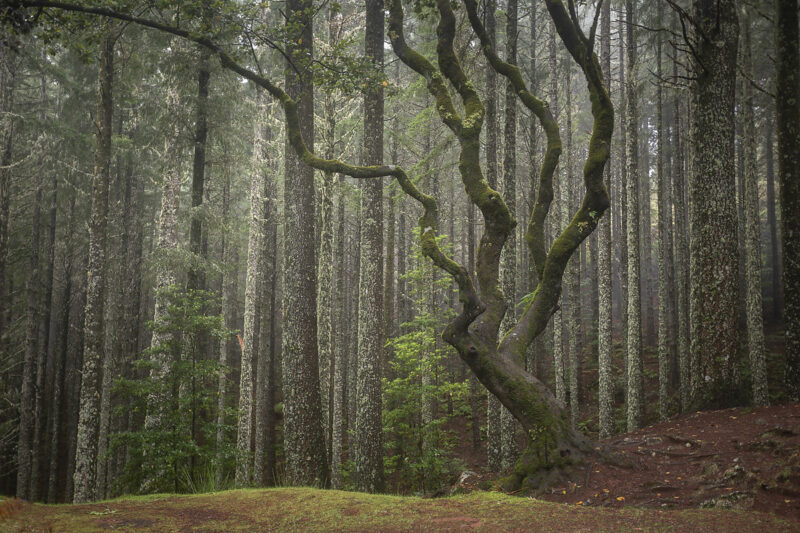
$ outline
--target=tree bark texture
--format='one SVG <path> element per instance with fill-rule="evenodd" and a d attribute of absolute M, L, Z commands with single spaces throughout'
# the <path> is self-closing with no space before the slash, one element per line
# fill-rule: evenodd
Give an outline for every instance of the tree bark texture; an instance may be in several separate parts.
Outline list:
<path fill-rule="evenodd" d="M 75 461 L 73 502 L 79 503 L 96 499 L 96 475 L 99 414 L 101 386 L 100 382 L 103 362 L 103 324 L 106 230 L 108 218 L 108 201 L 111 159 L 113 58 L 114 39 L 107 32 L 102 39 L 99 68 L 98 128 L 94 175 L 92 185 L 92 208 L 90 225 L 89 256 L 87 267 L 87 294 L 84 329 L 84 344 L 80 391 L 80 403 Z"/>
<path fill-rule="evenodd" d="M 516 102 L 516 91 L 512 83 L 508 82 L 506 86 L 505 99 L 504 149 L 503 170 L 503 198 L 512 217 L 516 217 L 516 184 L 516 123 L 517 119 Z M 502 287 L 507 307 L 500 330 L 502 336 L 511 329 L 516 321 L 517 240 L 515 231 L 511 230 L 502 253 L 500 266 L 502 279 Z M 510 467 L 519 458 L 516 440 L 516 424 L 514 418 L 506 408 L 501 408 L 501 465 L 503 469 Z M 517 0 L 508 0 L 506 12 L 506 44 L 505 49 L 506 63 L 517 64 L 517 27 L 518 9 Z M 524 366 L 524 357 L 520 361 Z"/>
<path fill-rule="evenodd" d="M 181 176 L 176 152 L 175 139 L 177 135 L 176 126 L 172 130 L 165 141 L 166 165 L 162 188 L 161 210 L 159 215 L 157 247 L 165 259 L 178 248 L 178 211 L 180 207 Z M 167 380 L 174 357 L 181 355 L 172 353 L 170 345 L 173 341 L 172 331 L 154 331 L 151 340 L 151 360 L 150 379 L 155 383 L 162 383 Z M 153 322 L 159 324 L 166 314 L 169 303 L 164 292 L 177 283 L 177 273 L 168 260 L 163 262 L 156 271 L 156 292 L 153 317 Z M 147 411 L 144 424 L 145 429 L 151 431 L 164 431 L 165 408 L 169 399 L 163 389 L 157 389 L 149 394 L 147 400 Z M 155 457 L 152 450 L 144 449 L 143 454 L 143 461 L 148 467 L 146 476 L 142 483 L 141 492 L 151 492 L 165 489 L 158 484 L 163 468 L 160 457 Z M 179 104 L 176 88 L 171 83 L 167 95 L 167 108 L 169 113 L 175 113 Z"/>
<path fill-rule="evenodd" d="M 775 22 L 777 79 L 776 89 L 778 158 L 781 216 L 781 230 L 783 257 L 783 291 L 784 307 L 783 312 L 786 334 L 786 357 L 787 365 L 785 382 L 789 396 L 796 401 L 800 399 L 800 201 L 800 103 L 796 89 L 800 83 L 800 38 L 798 34 L 798 0 L 776 0 Z"/>
<path fill-rule="evenodd" d="M 699 374 L 695 382 L 694 401 L 702 407 L 717 407 L 732 404 L 737 396 L 738 308 L 739 291 L 738 274 L 738 252 L 734 139 L 735 133 L 735 81 L 739 30 L 735 2 L 731 0 L 694 0 L 693 5 L 696 24 L 691 65 L 693 79 L 691 87 L 692 107 L 690 129 L 692 156 L 692 171 L 689 184 L 690 276 L 690 337 L 692 357 L 699 362 Z"/>
<path fill-rule="evenodd" d="M 743 138 L 741 140 L 743 151 L 744 208 L 745 216 L 745 271 L 747 336 L 752 385 L 753 404 L 763 406 L 769 403 L 767 383 L 761 282 L 761 222 L 759 214 L 759 199 L 757 157 L 755 130 L 754 95 L 752 85 L 745 81 L 744 86 L 742 113 Z M 752 58 L 751 23 L 745 7 L 742 11 L 741 27 L 742 31 L 742 66 L 747 76 L 752 76 L 753 67 Z"/>
<path fill-rule="evenodd" d="M 598 285 L 599 295 L 598 326 L 599 420 L 599 431 L 601 439 L 610 437 L 614 432 L 614 405 L 613 394 L 614 390 L 612 360 L 612 252 L 611 213 L 600 219 L 598 226 Z M 604 2 L 601 23 L 601 58 L 605 80 L 611 80 L 610 21 L 610 2 Z M 605 184 L 608 190 L 611 180 L 611 157 L 606 168 Z"/>
<path fill-rule="evenodd" d="M 298 67 L 300 74 L 289 68 L 286 76 L 287 96 L 296 100 L 294 121 L 288 133 L 289 143 L 286 148 L 286 182 L 284 190 L 285 220 L 285 235 L 291 237 L 284 240 L 283 335 L 284 443 L 287 481 L 293 485 L 324 486 L 328 484 L 328 472 L 322 423 L 317 342 L 316 293 L 314 169 L 303 162 L 291 145 L 296 141 L 290 137 L 297 136 L 313 145 L 314 134 L 313 105 L 313 94 L 308 63 L 302 62 Z M 288 0 L 287 7 L 288 21 L 299 33 L 290 37 L 292 45 L 288 51 L 292 57 L 313 57 L 312 6 L 310 0 Z"/>
<path fill-rule="evenodd" d="M 638 115 L 636 89 L 637 79 L 637 51 L 633 28 L 636 23 L 635 2 L 628 0 L 626 4 L 627 50 L 626 72 L 627 82 L 626 89 L 627 169 L 627 274 L 628 294 L 627 307 L 628 311 L 627 330 L 627 431 L 635 431 L 642 426 L 644 410 L 642 343 L 640 264 L 640 242 L 639 223 L 640 225 L 638 150 Z"/>
<path fill-rule="evenodd" d="M 362 185 L 361 194 L 361 247 L 359 277 L 359 310 L 357 392 L 357 407 L 354 449 L 355 453 L 356 487 L 360 490 L 368 492 L 381 492 L 384 486 L 383 461 L 382 391 L 383 327 L 383 193 L 382 180 L 370 180 Z M 368 87 L 364 95 L 364 164 L 378 166 L 383 164 L 383 127 L 384 105 L 382 84 L 377 83 L 372 87 Z M 383 72 L 383 53 L 384 31 L 383 1 L 379 0 L 366 0 L 366 22 L 365 55 L 377 71 Z"/>
<path fill-rule="evenodd" d="M 253 408 L 255 388 L 254 362 L 259 351 L 259 333 L 262 293 L 265 275 L 264 252 L 265 244 L 265 207 L 267 176 L 267 170 L 264 166 L 265 139 L 262 124 L 257 122 L 254 145 L 254 162 L 251 179 L 249 233 L 246 275 L 244 317 L 238 412 L 236 485 L 240 487 L 248 486 L 252 479 L 253 451 L 251 447 L 252 440 Z M 261 117 L 266 113 L 262 104 L 260 111 Z"/>

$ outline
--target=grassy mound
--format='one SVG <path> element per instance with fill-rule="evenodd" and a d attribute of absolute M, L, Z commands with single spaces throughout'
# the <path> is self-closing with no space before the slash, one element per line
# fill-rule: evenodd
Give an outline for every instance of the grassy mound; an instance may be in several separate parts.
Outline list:
<path fill-rule="evenodd" d="M 206 532 L 219 531 L 321 531 L 450 531 L 467 529 L 481 531 L 643 531 L 765 532 L 796 531 L 799 525 L 765 513 L 705 509 L 671 511 L 631 508 L 609 508 L 559 504 L 495 493 L 481 492 L 441 499 L 427 499 L 298 488 L 240 490 L 196 495 L 158 495 L 122 498 L 86 505 L 58 505 L 24 504 L 10 500 L 3 502 L 7 512 L 0 512 L 0 532 L 67 532 L 72 533 L 110 531 Z"/>

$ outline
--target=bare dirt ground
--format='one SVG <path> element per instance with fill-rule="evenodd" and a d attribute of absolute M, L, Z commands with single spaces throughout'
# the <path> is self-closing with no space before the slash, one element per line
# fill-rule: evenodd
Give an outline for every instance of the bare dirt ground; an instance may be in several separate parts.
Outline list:
<path fill-rule="evenodd" d="M 548 501 L 583 506 L 621 507 L 628 506 L 663 509 L 720 508 L 762 511 L 797 521 L 800 532 L 800 403 L 760 408 L 738 408 L 685 414 L 662 423 L 594 443 L 600 451 L 612 457 L 611 462 L 597 461 L 577 470 L 566 484 L 552 489 L 539 497 Z M 477 473 L 459 488 L 466 490 L 476 490 L 489 484 L 498 475 L 485 472 L 481 467 L 485 450 L 472 450 L 468 438 L 462 438 L 456 452 L 464 458 L 468 467 Z"/>
<path fill-rule="evenodd" d="M 598 462 L 584 469 L 585 475 L 545 496 L 546 500 L 572 504 L 610 506 L 632 505 L 637 507 L 676 508 L 706 507 L 748 509 L 772 513 L 800 521 L 800 403 L 761 408 L 739 408 L 689 414 L 599 443 L 598 447 L 616 454 L 622 464 L 615 466 Z"/>

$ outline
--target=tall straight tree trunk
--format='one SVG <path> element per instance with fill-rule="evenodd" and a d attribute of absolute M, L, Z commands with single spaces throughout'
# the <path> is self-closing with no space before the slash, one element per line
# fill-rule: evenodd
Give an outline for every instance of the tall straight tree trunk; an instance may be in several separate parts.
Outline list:
<path fill-rule="evenodd" d="M 0 130 L 0 269 L 0 351 L 5 349 L 6 314 L 8 305 L 6 276 L 8 253 L 10 202 L 10 194 L 11 180 L 10 165 L 12 161 L 12 148 L 14 120 L 3 120 Z M 14 91 L 15 72 L 14 63 L 7 61 L 9 49 L 5 46 L 0 46 L 0 111 L 5 117 L 12 108 Z"/>
<path fill-rule="evenodd" d="M 253 408 L 255 388 L 253 364 L 259 351 L 259 332 L 262 292 L 264 282 L 265 214 L 265 204 L 267 176 L 268 171 L 265 167 L 265 133 L 260 120 L 256 126 L 254 148 L 254 167 L 251 179 L 249 236 L 246 275 L 244 318 L 238 411 L 236 486 L 242 487 L 250 485 L 252 478 L 253 455 L 252 451 Z M 263 100 L 264 96 L 259 90 L 259 115 L 263 117 L 266 112 Z"/>
<path fill-rule="evenodd" d="M 639 246 L 641 259 L 640 270 L 641 295 L 643 318 L 642 323 L 644 340 L 647 346 L 655 346 L 656 328 L 655 322 L 656 316 L 656 310 L 654 309 L 653 278 L 658 276 L 653 274 L 652 243 L 651 190 L 650 179 L 650 151 L 648 147 L 648 141 L 645 135 L 638 135 L 643 128 L 639 126 L 636 131 L 637 142 L 641 143 L 638 151 L 641 156 L 641 169 L 639 173 L 640 181 L 639 203 L 640 207 L 640 223 L 641 241 Z M 636 124 L 642 124 L 642 117 L 637 117 L 641 121 Z"/>
<path fill-rule="evenodd" d="M 133 171 L 129 164 L 125 171 L 118 154 L 115 184 L 111 184 L 111 190 L 116 192 L 112 197 L 112 212 L 121 210 L 121 219 L 117 223 L 118 231 L 114 226 L 108 231 L 109 235 L 121 235 L 108 243 L 108 257 L 106 265 L 108 284 L 106 292 L 106 320 L 104 353 L 105 353 L 101 384 L 100 413 L 98 434 L 97 499 L 107 499 L 107 490 L 110 485 L 109 479 L 112 474 L 109 469 L 111 462 L 109 451 L 109 434 L 111 430 L 112 414 L 112 395 L 113 379 L 119 377 L 119 369 L 122 362 L 121 353 L 121 330 L 123 322 L 123 307 L 125 299 L 123 276 L 128 276 L 127 272 L 123 273 L 123 269 L 127 270 L 128 263 L 125 256 L 127 249 L 127 229 L 131 226 L 126 223 L 128 202 L 123 206 L 125 191 L 130 190 L 127 184 Z M 118 120 L 117 132 L 122 134 L 122 114 Z"/>
<path fill-rule="evenodd" d="M 92 192 L 92 208 L 89 232 L 89 256 L 87 268 L 87 294 L 84 329 L 84 344 L 80 392 L 80 402 L 75 462 L 73 502 L 79 503 L 96 499 L 96 476 L 99 412 L 100 404 L 100 382 L 103 360 L 103 324 L 106 230 L 108 219 L 108 203 L 111 157 L 113 58 L 114 40 L 108 29 L 102 40 L 99 67 L 98 129 Z"/>
<path fill-rule="evenodd" d="M 788 395 L 795 401 L 800 400 L 800 201 L 800 103 L 797 92 L 800 81 L 800 40 L 798 34 L 798 0 L 776 0 L 775 29 L 777 54 L 776 61 L 777 69 L 776 90 L 779 180 L 780 184 L 781 230 L 783 249 L 783 280 L 784 316 L 786 335 L 786 383 Z"/>
<path fill-rule="evenodd" d="M 199 61 L 197 75 L 197 98 L 195 110 L 194 150 L 193 159 L 191 205 L 192 209 L 189 247 L 192 254 L 196 256 L 196 261 L 204 255 L 202 239 L 202 219 L 199 212 L 203 202 L 205 182 L 206 148 L 208 129 L 207 119 L 210 75 L 209 64 L 210 52 L 202 46 L 199 50 Z M 187 287 L 191 290 L 199 290 L 204 288 L 205 284 L 204 270 L 201 268 L 189 268 Z"/>
<path fill-rule="evenodd" d="M 42 275 L 40 269 L 41 216 L 43 189 L 43 178 L 39 177 L 36 181 L 33 198 L 31 230 L 30 271 L 26 287 L 27 304 L 22 384 L 20 395 L 18 445 L 17 497 L 32 500 L 37 498 L 39 458 L 38 440 L 39 418 L 36 411 L 37 405 L 41 403 L 39 396 L 44 379 L 40 355 L 41 340 L 40 333 L 41 300 L 40 289 Z M 46 120 L 47 91 L 47 82 L 44 76 L 41 77 L 40 100 L 38 119 L 42 124 Z M 21 479 L 24 486 L 20 487 Z"/>
<path fill-rule="evenodd" d="M 497 116 L 497 73 L 487 62 L 486 69 L 486 83 L 487 87 L 486 108 L 486 164 L 487 172 L 486 177 L 489 187 L 497 188 L 498 173 L 497 156 L 498 151 L 497 140 L 499 128 Z M 490 471 L 499 472 L 502 467 L 502 430 L 500 402 L 492 394 L 487 394 L 487 466 Z M 496 38 L 496 0 L 487 0 L 484 16 L 487 34 L 490 41 L 494 45 Z"/>
<path fill-rule="evenodd" d="M 553 314 L 553 347 L 555 394 L 557 399 L 566 404 L 565 360 L 563 346 L 563 312 L 559 309 Z M 553 109 L 555 118 L 558 119 L 558 70 L 556 50 L 556 30 L 552 20 L 549 25 L 550 29 L 548 50 L 549 58 L 550 81 L 549 96 L 551 109 Z M 561 190 L 564 186 L 564 173 L 557 170 L 554 176 L 554 200 L 552 209 L 553 235 L 557 236 L 563 229 L 567 208 L 564 204 Z M 560 299 L 564 300 L 563 294 Z"/>
<path fill-rule="evenodd" d="M 769 403 L 767 384 L 764 338 L 761 280 L 761 223 L 759 213 L 759 199 L 757 161 L 757 150 L 755 132 L 754 95 L 752 85 L 746 82 L 744 86 L 744 100 L 742 108 L 744 165 L 743 172 L 744 185 L 745 235 L 746 312 L 748 336 L 748 347 L 752 380 L 753 401 L 755 405 L 763 406 Z M 741 21 L 742 31 L 742 66 L 746 75 L 751 76 L 753 68 L 752 59 L 751 24 L 748 13 L 743 8 Z"/>
<path fill-rule="evenodd" d="M 644 409 L 641 316 L 639 218 L 640 212 L 639 197 L 638 140 L 638 117 L 636 96 L 637 72 L 637 52 L 633 26 L 636 24 L 635 1 L 627 0 L 626 5 L 627 49 L 626 122 L 628 179 L 627 180 L 627 249 L 628 253 L 627 270 L 628 291 L 627 352 L 627 429 L 632 432 L 642 426 Z"/>
<path fill-rule="evenodd" d="M 528 207 L 535 205 L 538 190 L 540 166 L 536 164 L 540 157 L 539 152 L 537 124 L 531 119 L 529 134 L 530 138 L 529 147 L 529 186 Z M 545 356 L 544 335 L 536 338 L 528 352 L 528 371 L 534 374 L 541 380 L 545 380 L 545 373 L 546 363 Z M 526 267 L 528 287 L 526 292 L 531 293 L 538 285 L 538 275 L 534 266 L 534 259 L 531 250 L 527 247 L 523 247 L 523 251 L 527 253 L 527 263 Z M 529 5 L 530 15 L 530 39 L 532 50 L 536 50 L 538 37 L 537 26 L 537 0 L 531 0 Z M 532 94 L 539 94 L 539 81 L 536 73 L 537 67 L 536 52 L 530 54 L 530 86 Z M 470 202 L 469 215 L 473 218 L 470 227 L 474 233 L 474 207 Z M 471 269 L 474 262 L 474 249 L 469 264 Z M 474 234 L 471 234 L 472 244 L 474 248 Z"/>
<path fill-rule="evenodd" d="M 331 480 L 333 489 L 343 489 L 342 465 L 346 425 L 347 407 L 346 389 L 347 383 L 347 356 L 348 352 L 347 331 L 344 313 L 342 311 L 336 324 L 335 362 L 333 379 L 331 453 Z M 336 309 L 341 311 L 345 310 L 346 280 L 347 274 L 345 248 L 345 208 L 346 200 L 344 195 L 342 179 L 338 178 L 337 208 L 336 255 L 338 259 L 338 266 L 336 274 L 336 290 L 335 295 Z"/>
<path fill-rule="evenodd" d="M 357 371 L 359 354 L 358 349 L 358 337 L 359 295 L 358 285 L 360 277 L 361 233 L 362 229 L 361 216 L 361 203 L 359 199 L 354 218 L 356 229 L 351 241 L 351 247 L 355 252 L 351 254 L 352 262 L 350 268 L 351 275 L 348 276 L 350 317 L 348 339 L 347 388 L 347 419 L 348 453 L 351 459 L 354 452 L 354 440 L 352 434 L 356 424 L 357 396 L 356 391 Z"/>
<path fill-rule="evenodd" d="M 629 298 L 628 263 L 628 219 L 627 212 L 629 208 L 628 203 L 628 160 L 627 149 L 628 145 L 627 134 L 627 101 L 625 32 L 627 25 L 624 18 L 624 14 L 620 13 L 618 21 L 619 29 L 619 56 L 620 110 L 619 114 L 625 120 L 619 120 L 620 130 L 620 215 L 621 221 L 618 236 L 620 246 L 619 263 L 621 298 L 621 331 L 623 358 L 624 394 L 627 403 L 628 385 L 628 323 L 629 319 L 628 302 Z"/>
<path fill-rule="evenodd" d="M 497 140 L 499 128 L 497 113 L 497 103 L 498 99 L 497 88 L 497 72 L 487 62 L 485 70 L 487 96 L 486 101 L 486 148 L 486 156 L 487 180 L 490 187 L 495 188 L 497 184 L 498 174 L 497 155 L 498 151 Z M 496 18 L 497 0 L 487 0 L 484 14 L 486 30 L 490 40 L 494 46 L 496 38 Z"/>
<path fill-rule="evenodd" d="M 658 395 L 659 417 L 664 421 L 669 415 L 668 405 L 669 397 L 669 367 L 672 360 L 671 352 L 673 333 L 670 329 L 670 316 L 673 311 L 670 298 L 670 287 L 674 281 L 669 276 L 672 259 L 672 218 L 671 214 L 672 208 L 669 193 L 670 188 L 664 168 L 665 159 L 664 146 L 665 128 L 663 116 L 663 85 L 659 82 L 657 88 L 657 161 L 658 239 L 657 259 L 658 263 L 658 370 L 659 382 Z M 660 34 L 657 38 L 656 63 L 657 79 L 662 80 L 662 42 Z M 658 19 L 663 20 L 663 8 L 659 3 L 658 12 Z"/>
<path fill-rule="evenodd" d="M 504 155 L 503 164 L 503 196 L 512 216 L 516 217 L 516 106 L 516 91 L 511 83 L 507 83 L 505 94 Z M 500 266 L 503 283 L 503 292 L 508 306 L 501 327 L 501 337 L 517 322 L 516 304 L 517 250 L 516 232 L 512 231 L 509 235 L 502 253 Z M 517 460 L 518 454 L 516 439 L 516 421 L 508 410 L 501 406 L 501 464 L 504 469 L 510 467 Z M 506 11 L 506 63 L 517 64 L 517 25 L 518 9 L 517 0 L 508 0 Z"/>
<path fill-rule="evenodd" d="M 694 16 L 697 25 L 691 66 L 693 79 L 691 87 L 692 105 L 690 128 L 692 155 L 692 172 L 689 185 L 691 306 L 690 335 L 692 357 L 698 359 L 700 373 L 697 380 L 694 400 L 704 407 L 728 405 L 737 397 L 738 303 L 739 298 L 738 269 L 738 256 L 734 138 L 735 134 L 735 81 L 739 30 L 735 2 L 731 0 L 694 0 Z"/>
<path fill-rule="evenodd" d="M 767 117 L 764 128 L 764 154 L 766 169 L 766 208 L 769 239 L 769 265 L 771 285 L 772 309 L 772 319 L 779 320 L 782 316 L 783 306 L 781 280 L 781 263 L 779 255 L 780 245 L 777 232 L 776 210 L 777 202 L 775 190 L 774 149 L 774 109 L 768 104 Z"/>
<path fill-rule="evenodd" d="M 217 407 L 216 456 L 216 487 L 221 487 L 224 481 L 225 433 L 224 428 L 226 417 L 226 412 L 228 388 L 228 372 L 232 357 L 234 342 L 228 337 L 220 339 L 219 356 L 220 371 L 218 378 Z M 237 288 L 237 276 L 235 244 L 230 236 L 223 234 L 221 246 L 223 263 L 225 267 L 222 272 L 222 285 L 221 312 L 225 328 L 229 330 L 235 329 L 235 311 Z M 222 220 L 225 225 L 229 222 L 230 214 L 230 175 L 227 174 L 223 185 L 222 196 Z"/>
<path fill-rule="evenodd" d="M 43 277 L 44 293 L 42 315 L 39 324 L 38 336 L 40 340 L 37 358 L 37 382 L 35 399 L 36 403 L 33 442 L 34 455 L 32 459 L 31 500 L 41 499 L 40 490 L 46 491 L 46 487 L 42 483 L 42 479 L 47 477 L 46 465 L 50 466 L 46 461 L 47 426 L 49 414 L 45 397 L 46 381 L 46 373 L 47 361 L 51 360 L 52 346 L 50 341 L 51 311 L 54 305 L 53 294 L 57 208 L 58 174 L 54 171 L 51 181 L 47 251 L 48 255 Z M 52 382 L 53 375 L 49 377 Z"/>
<path fill-rule="evenodd" d="M 284 446 L 286 457 L 286 479 L 291 485 L 324 486 L 328 484 L 328 471 L 322 422 L 317 341 L 316 292 L 314 170 L 301 162 L 293 149 L 287 143 L 285 154 L 286 185 L 284 189 L 285 221 L 285 249 L 283 300 L 284 317 L 282 343 L 284 406 Z M 314 132 L 314 104 L 310 67 L 300 64 L 300 74 L 287 68 L 286 85 L 288 94 L 298 102 L 297 109 L 300 131 L 306 142 L 313 146 Z M 288 53 L 294 57 L 313 57 L 312 4 L 310 0 L 288 0 L 287 13 L 292 45 Z"/>
<path fill-rule="evenodd" d="M 581 357 L 582 348 L 580 287 L 581 283 L 581 250 L 579 249 L 570 259 L 567 268 L 565 283 L 568 287 L 567 298 L 562 297 L 563 306 L 567 314 L 566 325 L 566 333 L 568 337 L 569 367 L 569 396 L 570 418 L 573 427 L 577 427 L 580 403 L 580 378 L 582 370 Z M 565 160 L 564 185 L 562 189 L 563 210 L 562 215 L 565 228 L 571 216 L 580 207 L 577 192 L 578 185 L 573 174 L 572 98 L 571 69 L 571 61 L 565 57 L 565 102 L 566 156 Z"/>
<path fill-rule="evenodd" d="M 614 415 L 612 353 L 612 259 L 611 211 L 600 219 L 598 226 L 598 263 L 597 261 L 599 298 L 598 305 L 598 337 L 599 409 L 599 435 L 601 439 L 610 437 L 614 431 Z M 610 84 L 611 76 L 610 27 L 610 2 L 605 2 L 603 6 L 600 31 L 601 59 L 606 83 Z M 606 169 L 606 188 L 610 189 L 612 171 L 610 157 Z"/>
<path fill-rule="evenodd" d="M 386 216 L 386 240 L 384 262 L 384 339 L 387 340 L 397 335 L 396 314 L 395 279 L 396 272 L 395 259 L 396 253 L 395 249 L 396 233 L 396 203 L 390 192 L 386 202 L 388 209 Z M 392 164 L 397 165 L 397 138 L 394 134 L 392 144 Z M 385 348 L 385 361 L 390 361 L 392 352 L 389 348 Z M 397 125 L 395 121 L 394 126 L 397 132 Z"/>
<path fill-rule="evenodd" d="M 407 281 L 405 277 L 406 271 L 406 263 L 408 259 L 409 252 L 406 239 L 407 237 L 407 229 L 404 204 L 401 198 L 398 203 L 399 218 L 398 223 L 397 239 L 398 243 L 397 248 L 398 252 L 397 267 L 398 288 L 397 289 L 398 297 L 397 301 L 398 309 L 398 324 L 402 324 L 409 320 L 408 303 Z"/>
<path fill-rule="evenodd" d="M 63 424 L 61 415 L 64 398 L 67 358 L 70 324 L 70 313 L 72 290 L 72 260 L 69 253 L 65 253 L 65 261 L 63 273 L 64 285 L 61 292 L 57 331 L 59 336 L 57 347 L 58 353 L 54 354 L 52 374 L 54 378 L 51 400 L 49 425 L 50 431 L 48 436 L 50 453 L 49 462 L 49 471 L 46 502 L 55 504 L 58 500 L 59 471 L 60 445 L 60 436 L 63 431 Z M 70 199 L 67 216 L 65 250 L 69 250 L 73 241 L 75 194 Z"/>
<path fill-rule="evenodd" d="M 145 210 L 141 208 L 141 202 L 144 195 L 144 180 L 133 172 L 134 158 L 130 152 L 127 157 L 128 179 L 126 183 L 126 194 L 128 205 L 125 211 L 126 217 L 123 223 L 127 229 L 126 273 L 122 333 L 123 340 L 121 353 L 123 361 L 121 370 L 123 377 L 129 378 L 135 375 L 134 363 L 141 357 L 141 326 L 144 321 L 140 306 L 143 298 L 142 275 L 142 264 Z M 121 471 L 125 463 L 131 459 L 131 447 L 126 446 L 119 451 L 119 471 Z M 123 428 L 130 431 L 136 426 L 135 412 L 129 411 L 123 424 Z"/>
<path fill-rule="evenodd" d="M 333 348 L 332 298 L 333 284 L 332 275 L 333 269 L 332 258 L 333 226 L 332 215 L 333 205 L 332 192 L 334 176 L 333 172 L 323 172 L 320 193 L 320 228 L 319 251 L 317 261 L 318 286 L 317 291 L 317 320 L 321 405 L 326 446 L 326 454 L 330 463 L 331 445 L 331 399 Z M 335 158 L 334 147 L 336 140 L 336 105 L 333 94 L 325 93 L 323 102 L 324 126 L 323 140 L 326 147 L 326 159 Z M 332 49 L 338 45 L 341 28 L 341 17 L 337 10 L 328 8 L 328 46 Z"/>
<path fill-rule="evenodd" d="M 276 421 L 275 410 L 276 396 L 278 381 L 278 366 L 280 354 L 278 340 L 278 333 L 279 305 L 277 298 L 279 287 L 279 267 L 277 209 L 277 197 L 273 201 L 274 207 L 270 224 L 270 239 L 274 244 L 271 256 L 271 266 L 268 281 L 270 286 L 269 319 L 270 328 L 269 332 L 270 346 L 269 361 L 267 365 L 265 399 L 266 406 L 263 421 L 265 429 L 264 442 L 265 467 L 264 484 L 270 487 L 276 483 L 276 442 L 275 427 Z"/>
<path fill-rule="evenodd" d="M 682 95 L 680 91 L 675 91 L 673 105 L 673 128 L 674 162 L 672 166 L 674 175 L 673 190 L 673 196 L 675 200 L 675 252 L 677 299 L 677 318 L 678 360 L 680 379 L 680 399 L 681 411 L 685 413 L 689 408 L 691 395 L 691 386 L 689 328 L 689 245 L 687 238 L 688 229 L 687 220 L 687 210 L 685 178 L 685 149 L 681 132 L 682 125 L 681 118 L 682 108 L 681 101 Z M 673 76 L 678 77 L 678 62 L 676 58 L 673 63 Z"/>
<path fill-rule="evenodd" d="M 356 418 L 354 451 L 356 482 L 357 489 L 368 492 L 381 492 L 384 486 L 383 459 L 382 393 L 383 325 L 383 188 L 382 180 L 371 180 L 362 184 L 362 217 L 359 289 L 359 307 L 357 397 L 358 405 Z M 383 165 L 383 127 L 384 107 L 383 88 L 381 84 L 366 89 L 364 96 L 364 165 Z M 365 55 L 376 71 L 383 72 L 384 15 L 382 0 L 366 0 L 366 22 Z"/>
<path fill-rule="evenodd" d="M 274 373 L 274 318 L 272 310 L 275 296 L 273 256 L 276 252 L 277 242 L 277 235 L 273 235 L 273 226 L 276 221 L 276 199 L 270 196 L 275 187 L 273 176 L 274 166 L 270 157 L 268 144 L 272 135 L 265 121 L 257 121 L 254 148 L 254 171 L 262 173 L 261 208 L 262 214 L 259 253 L 259 263 L 263 271 L 256 289 L 260 292 L 258 313 L 259 317 L 258 350 L 254 398 L 255 404 L 253 483 L 257 485 L 271 484 L 271 472 L 274 468 L 274 462 L 268 460 L 267 455 L 269 428 L 273 424 L 274 406 L 270 397 L 275 386 Z M 265 106 L 259 105 L 259 117 L 266 117 Z M 259 91 L 258 99 L 260 104 L 265 103 L 263 91 Z"/>
<path fill-rule="evenodd" d="M 76 316 L 70 321 L 78 326 L 72 328 L 69 340 L 69 362 L 67 374 L 68 391 L 67 389 L 68 408 L 64 411 L 68 416 L 66 423 L 66 437 L 67 456 L 65 494 L 64 501 L 72 501 L 75 490 L 74 477 L 76 458 L 76 453 L 80 397 L 80 372 L 82 364 L 84 337 L 84 330 L 87 294 L 86 278 L 82 276 L 83 281 L 76 290 L 78 297 L 71 311 Z M 84 272 L 86 264 L 82 263 L 77 266 L 76 272 Z M 85 249 L 81 257 L 89 259 Z"/>
<path fill-rule="evenodd" d="M 34 193 L 30 256 L 29 263 L 30 273 L 26 287 L 27 303 L 26 330 L 21 391 L 19 409 L 19 423 L 17 451 L 18 464 L 17 479 L 17 499 L 32 500 L 34 496 L 31 484 L 33 477 L 33 456 L 37 453 L 34 448 L 36 373 L 36 361 L 39 341 L 38 332 L 40 307 L 39 296 L 40 273 L 39 269 L 42 187 L 38 183 Z"/>
<path fill-rule="evenodd" d="M 178 212 L 180 205 L 181 174 L 178 167 L 176 148 L 174 143 L 178 133 L 174 126 L 172 131 L 168 133 L 164 149 L 165 153 L 172 156 L 167 158 L 162 188 L 161 210 L 159 215 L 157 247 L 162 254 L 178 249 Z M 173 362 L 173 358 L 181 354 L 172 353 L 173 331 L 153 331 L 151 340 L 150 379 L 155 383 L 166 383 Z M 162 322 L 170 304 L 164 291 L 177 284 L 177 274 L 170 265 L 162 265 L 157 269 L 154 304 L 153 323 L 158 324 Z M 165 431 L 165 410 L 170 397 L 163 387 L 148 393 L 144 429 L 150 431 Z M 140 491 L 145 492 L 152 492 L 165 488 L 159 484 L 161 476 L 165 472 L 161 457 L 154 456 L 154 450 L 147 449 L 143 450 L 143 462 L 145 466 L 145 474 Z M 179 104 L 177 90 L 171 83 L 167 95 L 167 111 L 174 114 Z"/>

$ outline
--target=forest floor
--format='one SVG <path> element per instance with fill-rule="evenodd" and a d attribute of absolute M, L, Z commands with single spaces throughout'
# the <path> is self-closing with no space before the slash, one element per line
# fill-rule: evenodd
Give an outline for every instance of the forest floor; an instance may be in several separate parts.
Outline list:
<path fill-rule="evenodd" d="M 299 488 L 255 489 L 193 495 L 160 495 L 122 498 L 88 505 L 41 505 L 9 500 L 0 503 L 0 532 L 187 531 L 518 531 L 549 530 L 562 531 L 632 531 L 775 532 L 800 530 L 800 403 L 761 408 L 744 408 L 692 413 L 596 444 L 615 455 L 624 466 L 595 463 L 576 473 L 574 480 L 535 499 L 480 490 L 444 498 L 377 495 Z M 479 473 L 458 488 L 465 491 L 487 483 L 488 475 Z"/>
<path fill-rule="evenodd" d="M 596 447 L 614 458 L 613 463 L 597 461 L 574 471 L 570 480 L 538 497 L 543 500 L 579 506 L 620 508 L 632 506 L 653 509 L 723 508 L 772 513 L 792 521 L 800 532 L 800 403 L 760 408 L 741 408 L 691 413 L 596 443 Z M 486 473 L 476 466 L 476 475 L 466 480 L 461 489 L 469 490 L 490 485 L 497 474 Z"/>
<path fill-rule="evenodd" d="M 300 488 L 242 490 L 196 495 L 160 495 L 119 499 L 87 505 L 46 505 L 5 502 L 5 517 L 0 520 L 0 532 L 46 532 L 155 531 L 160 532 L 313 531 L 431 531 L 637 531 L 770 532 L 797 531 L 797 523 L 773 514 L 714 509 L 662 510 L 630 507 L 616 508 L 596 508 L 561 504 L 489 492 L 480 492 L 438 499 L 368 494 Z"/>

